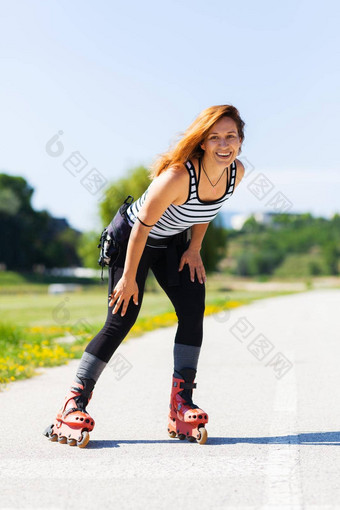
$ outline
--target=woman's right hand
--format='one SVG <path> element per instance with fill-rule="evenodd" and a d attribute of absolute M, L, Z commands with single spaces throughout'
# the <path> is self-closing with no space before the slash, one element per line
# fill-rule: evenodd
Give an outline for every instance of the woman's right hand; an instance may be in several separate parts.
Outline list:
<path fill-rule="evenodd" d="M 135 305 L 138 305 L 138 296 L 139 290 L 135 279 L 130 279 L 123 275 L 116 285 L 111 295 L 110 294 L 111 299 L 109 303 L 109 307 L 115 306 L 113 307 L 112 314 L 116 314 L 122 305 L 121 316 L 124 316 L 130 301 L 131 297 L 133 297 L 133 301 Z"/>

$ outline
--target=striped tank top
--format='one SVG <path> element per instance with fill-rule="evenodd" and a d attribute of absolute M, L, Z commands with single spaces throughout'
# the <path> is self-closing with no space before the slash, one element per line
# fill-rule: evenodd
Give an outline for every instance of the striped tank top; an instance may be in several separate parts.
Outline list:
<path fill-rule="evenodd" d="M 150 231 L 149 236 L 156 239 L 167 238 L 183 231 L 195 224 L 211 222 L 217 215 L 223 204 L 233 193 L 236 175 L 236 165 L 235 160 L 230 167 L 230 183 L 227 171 L 227 183 L 226 190 L 223 196 L 216 200 L 212 201 L 202 201 L 199 197 L 198 192 L 198 188 L 201 172 L 201 161 L 199 165 L 198 179 L 196 176 L 195 168 L 189 159 L 185 164 L 190 176 L 190 181 L 188 197 L 185 203 L 181 205 L 177 205 L 171 204 L 164 212 L 160 218 Z M 130 224 L 133 225 L 140 210 L 143 205 L 149 189 L 152 184 L 152 181 L 148 188 L 140 198 L 130 205 L 127 210 L 127 214 Z"/>

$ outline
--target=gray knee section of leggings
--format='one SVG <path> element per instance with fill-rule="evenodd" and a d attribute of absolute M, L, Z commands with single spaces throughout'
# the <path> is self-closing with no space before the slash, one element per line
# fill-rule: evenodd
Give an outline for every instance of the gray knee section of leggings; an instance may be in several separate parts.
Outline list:
<path fill-rule="evenodd" d="M 96 383 L 107 364 L 107 363 L 101 360 L 92 354 L 85 351 L 82 356 L 76 375 L 76 382 L 81 384 L 83 379 L 93 379 Z"/>

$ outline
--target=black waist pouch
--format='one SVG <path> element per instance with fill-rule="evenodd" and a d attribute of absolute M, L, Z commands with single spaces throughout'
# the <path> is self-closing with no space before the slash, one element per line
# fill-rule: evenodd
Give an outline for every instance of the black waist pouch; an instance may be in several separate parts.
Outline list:
<path fill-rule="evenodd" d="M 110 266 L 114 263 L 118 256 L 120 251 L 120 247 L 128 238 L 132 228 L 129 223 L 127 218 L 126 211 L 133 201 L 133 197 L 129 195 L 125 200 L 108 226 L 102 231 L 98 247 L 100 250 L 100 255 L 97 263 L 103 268 L 106 266 Z"/>

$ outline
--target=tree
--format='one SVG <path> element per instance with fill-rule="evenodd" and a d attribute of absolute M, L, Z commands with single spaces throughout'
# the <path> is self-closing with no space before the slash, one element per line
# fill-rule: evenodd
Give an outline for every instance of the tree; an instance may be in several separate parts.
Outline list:
<path fill-rule="evenodd" d="M 217 216 L 209 225 L 208 229 L 205 235 L 202 245 L 201 255 L 204 265 L 206 271 L 209 272 L 215 271 L 219 262 L 225 255 L 227 244 L 227 231 L 222 225 L 221 219 Z"/>
<path fill-rule="evenodd" d="M 325 261 L 327 265 L 329 274 L 334 275 L 339 275 L 338 266 L 340 254 L 340 244 L 332 240 L 327 245 L 323 247 L 323 253 Z"/>
<path fill-rule="evenodd" d="M 104 227 L 108 225 L 128 195 L 133 196 L 135 200 L 141 196 L 150 184 L 150 180 L 148 174 L 148 170 L 142 165 L 128 171 L 128 176 L 120 179 L 111 185 L 106 191 L 104 200 L 100 203 L 99 210 Z"/>
<path fill-rule="evenodd" d="M 12 200 L 14 199 L 17 205 L 14 214 L 19 213 L 29 213 L 33 212 L 31 204 L 31 200 L 34 190 L 23 177 L 16 177 L 5 174 L 0 174 L 0 182 L 1 210 L 7 212 L 11 211 L 12 205 Z"/>
<path fill-rule="evenodd" d="M 61 267 L 73 265 L 79 265 L 79 259 L 76 252 L 76 246 L 79 233 L 70 228 L 66 220 L 53 218 L 47 211 L 36 211 L 32 208 L 31 200 L 34 190 L 24 178 L 0 174 L 0 262 L 6 264 L 7 269 L 20 270 L 31 270 L 34 265 L 43 265 L 47 267 Z"/>
<path fill-rule="evenodd" d="M 247 222 L 246 228 L 229 236 L 229 242 L 234 255 L 234 266 L 236 274 L 249 275 L 257 275 L 262 274 L 289 277 L 308 275 L 338 275 L 340 266 L 340 216 L 336 213 L 331 220 L 321 217 L 314 218 L 310 213 L 296 214 L 282 213 L 274 217 L 271 225 L 263 225 L 263 231 L 259 230 L 253 219 Z"/>
<path fill-rule="evenodd" d="M 84 232 L 80 237 L 78 245 L 78 254 L 82 262 L 83 266 L 98 269 L 99 250 L 96 248 L 99 242 L 100 237 L 98 233 L 99 232 L 92 231 L 88 232 Z"/>
<path fill-rule="evenodd" d="M 241 232 L 257 233 L 262 232 L 265 230 L 265 226 L 261 224 L 255 219 L 254 215 L 251 215 L 244 223 L 242 227 Z"/>

